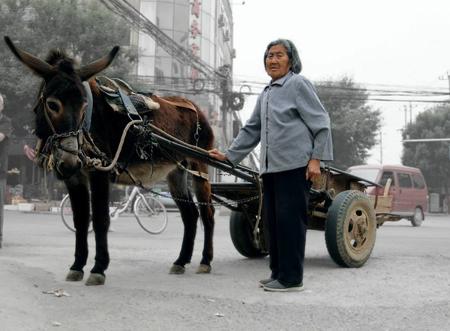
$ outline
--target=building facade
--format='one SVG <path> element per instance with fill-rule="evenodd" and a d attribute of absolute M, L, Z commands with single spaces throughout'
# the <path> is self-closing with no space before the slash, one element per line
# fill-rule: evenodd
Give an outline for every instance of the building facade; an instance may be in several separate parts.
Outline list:
<path fill-rule="evenodd" d="M 231 89 L 231 77 L 235 52 L 233 48 L 233 21 L 230 0 L 133 0 L 132 5 L 178 45 L 189 51 L 192 57 L 201 60 L 205 67 L 215 70 L 228 71 L 230 79 L 225 85 L 215 77 L 206 75 L 179 57 L 176 52 L 171 54 L 167 50 L 163 43 L 143 32 L 132 32 L 131 41 L 131 46 L 136 48 L 138 55 L 134 73 L 136 78 L 135 84 L 141 88 L 149 90 L 160 95 L 184 95 L 198 104 L 208 117 L 215 130 L 217 145 L 223 149 L 230 143 L 233 135 L 233 128 L 230 110 L 224 105 L 224 88 Z"/>

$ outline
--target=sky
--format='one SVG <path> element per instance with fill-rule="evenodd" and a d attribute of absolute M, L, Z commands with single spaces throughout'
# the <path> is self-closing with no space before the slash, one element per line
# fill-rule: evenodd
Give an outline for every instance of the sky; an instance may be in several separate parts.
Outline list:
<path fill-rule="evenodd" d="M 387 88 L 398 88 L 448 91 L 447 71 L 450 75 L 450 0 L 358 0 L 250 0 L 242 1 L 232 0 L 234 27 L 234 46 L 236 50 L 233 71 L 235 81 L 244 80 L 266 82 L 270 81 L 263 68 L 263 54 L 268 42 L 280 38 L 289 38 L 297 45 L 303 65 L 303 75 L 314 82 L 329 79 L 338 79 L 348 75 L 357 83 L 369 88 L 380 86 Z M 406 121 L 414 120 L 415 115 L 434 105 L 426 103 L 381 102 L 371 102 L 370 105 L 382 111 L 382 128 L 378 135 L 382 140 L 381 149 L 379 144 L 372 149 L 367 163 L 400 164 L 402 150 L 401 131 Z M 249 96 L 240 117 L 245 121 L 253 109 L 256 99 Z"/>

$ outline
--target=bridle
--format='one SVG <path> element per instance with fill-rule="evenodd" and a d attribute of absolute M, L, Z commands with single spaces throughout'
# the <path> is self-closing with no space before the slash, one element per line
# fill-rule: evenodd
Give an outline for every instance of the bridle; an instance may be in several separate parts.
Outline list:
<path fill-rule="evenodd" d="M 83 145 L 84 131 L 83 127 L 86 117 L 87 110 L 92 110 L 92 95 L 88 84 L 83 83 L 87 96 L 88 94 L 87 100 L 82 107 L 82 116 L 76 130 L 62 133 L 57 132 L 49 114 L 51 111 L 48 106 L 44 95 L 45 87 L 45 83 L 44 81 L 38 101 L 38 103 L 35 108 L 41 104 L 43 108 L 44 117 L 52 133 L 46 140 L 44 146 L 37 151 L 37 160 L 38 164 L 50 171 L 54 169 L 55 167 L 55 163 L 62 162 L 53 155 L 57 151 L 62 151 L 78 157 L 81 163 L 81 167 L 83 167 L 84 154 L 79 147 Z M 62 142 L 71 137 L 76 137 L 77 144 L 76 148 L 70 148 L 64 145 Z M 59 172 L 58 167 L 55 169 Z"/>

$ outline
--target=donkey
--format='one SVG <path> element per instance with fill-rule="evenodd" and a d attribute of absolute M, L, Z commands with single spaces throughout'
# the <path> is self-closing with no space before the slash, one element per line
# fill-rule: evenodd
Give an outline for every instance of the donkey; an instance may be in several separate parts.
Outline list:
<path fill-rule="evenodd" d="M 171 193 L 179 208 L 184 226 L 184 233 L 180 253 L 168 272 L 181 275 L 192 257 L 199 213 L 204 226 L 204 245 L 200 264 L 196 273 L 210 273 L 213 254 L 214 209 L 211 203 L 211 186 L 204 174 L 208 171 L 207 165 L 198 160 L 190 159 L 163 149 L 152 142 L 142 145 L 142 135 L 137 134 L 143 130 L 130 130 L 125 139 L 119 161 L 122 167 L 106 171 L 86 167 L 87 156 L 103 155 L 103 160 L 111 160 L 119 147 L 122 133 L 130 120 L 128 116 L 113 110 L 106 100 L 94 78 L 99 73 L 110 65 L 120 49 L 117 45 L 107 55 L 85 66 L 76 66 L 73 60 L 61 51 L 52 50 L 44 61 L 14 45 L 9 37 L 4 37 L 5 42 L 16 57 L 36 74 L 43 79 L 35 109 L 35 135 L 46 145 L 38 147 L 38 155 L 47 152 L 48 162 L 52 164 L 58 178 L 64 181 L 70 196 L 76 233 L 74 261 L 66 277 L 66 281 L 82 281 L 84 274 L 83 269 L 86 264 L 88 255 L 88 228 L 91 215 L 95 233 L 96 249 L 95 262 L 85 285 L 104 285 L 105 273 L 110 261 L 107 238 L 110 223 L 109 212 L 109 186 L 112 179 L 119 184 L 148 186 L 157 181 L 166 178 Z M 159 103 L 159 108 L 146 113 L 153 125 L 182 141 L 206 149 L 212 149 L 214 141 L 213 131 L 198 106 L 181 97 L 170 97 L 166 99 L 152 96 L 153 101 Z M 188 186 L 187 168 L 204 176 L 193 176 L 193 188 L 199 204 L 198 210 Z M 90 130 L 82 127 L 87 120 L 88 98 L 92 101 Z M 151 157 L 143 158 L 137 151 L 136 145 L 146 146 Z"/>

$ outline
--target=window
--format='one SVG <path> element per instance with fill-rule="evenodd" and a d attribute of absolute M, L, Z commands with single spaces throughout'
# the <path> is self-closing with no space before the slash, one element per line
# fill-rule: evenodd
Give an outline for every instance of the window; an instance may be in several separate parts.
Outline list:
<path fill-rule="evenodd" d="M 201 56 L 202 60 L 209 64 L 210 64 L 210 53 L 209 55 L 210 47 L 210 42 L 203 38 L 202 37 L 201 50 Z"/>
<path fill-rule="evenodd" d="M 422 176 L 418 174 L 413 174 L 412 179 L 413 177 L 413 183 L 414 187 L 418 189 L 422 189 L 425 188 L 425 184 L 424 180 Z"/>
<path fill-rule="evenodd" d="M 157 48 L 156 46 L 156 56 L 159 57 L 170 57 L 170 56 L 162 47 L 158 46 Z"/>
<path fill-rule="evenodd" d="M 403 173 L 397 173 L 398 180 L 399 182 L 399 186 L 403 188 L 410 188 L 412 187 L 411 178 L 409 174 Z"/>
<path fill-rule="evenodd" d="M 158 2 L 157 13 L 157 25 L 158 25 L 160 29 L 168 29 L 172 30 L 173 28 L 173 15 L 174 5 L 171 3 L 160 2 L 159 4 Z"/>
<path fill-rule="evenodd" d="M 161 85 L 165 83 L 164 74 L 163 70 L 162 70 L 157 67 L 155 67 L 155 83 L 157 84 L 161 84 Z"/>
<path fill-rule="evenodd" d="M 174 24 L 173 29 L 177 31 L 187 31 L 189 28 L 189 7 L 185 6 L 177 5 L 175 5 L 174 18 Z"/>
<path fill-rule="evenodd" d="M 147 76 L 152 76 L 154 75 L 155 57 L 151 56 L 140 56 L 138 66 L 138 75 Z"/>
<path fill-rule="evenodd" d="M 187 48 L 188 47 L 188 43 L 189 35 L 187 31 L 185 32 L 174 31 L 174 39 L 179 45 L 185 47 L 183 48 Z"/>
<path fill-rule="evenodd" d="M 389 177 L 391 180 L 391 186 L 393 186 L 395 185 L 395 181 L 393 172 L 391 171 L 384 171 L 380 179 L 379 184 L 385 186 Z"/>
<path fill-rule="evenodd" d="M 208 14 L 204 14 L 202 15 L 201 30 L 202 34 L 202 38 L 206 38 L 209 40 L 211 40 L 211 36 L 212 24 L 211 26 L 212 19 L 210 15 Z"/>

